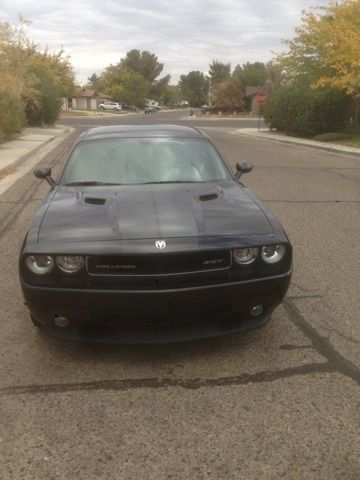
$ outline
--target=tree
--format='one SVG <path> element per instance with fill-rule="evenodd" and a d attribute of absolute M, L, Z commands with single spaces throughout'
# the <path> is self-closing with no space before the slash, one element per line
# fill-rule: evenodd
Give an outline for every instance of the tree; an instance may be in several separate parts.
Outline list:
<path fill-rule="evenodd" d="M 144 95 L 151 96 L 160 100 L 170 80 L 170 75 L 157 79 L 163 68 L 163 64 L 159 63 L 156 55 L 147 51 L 131 50 L 116 65 L 109 65 L 101 74 L 97 79 L 94 73 L 88 80 L 95 82 L 97 88 L 102 90 L 110 95 L 115 99 L 119 101 L 128 102 L 134 105 L 143 106 L 145 102 Z M 128 80 L 129 76 L 133 80 L 134 95 L 131 94 L 131 84 Z M 141 96 L 131 102 L 125 99 L 134 98 L 136 94 Z"/>
<path fill-rule="evenodd" d="M 244 88 L 248 86 L 264 86 L 268 76 L 267 71 L 265 64 L 261 62 L 257 62 L 251 63 L 250 61 L 245 64 L 236 66 L 233 72 L 233 78 L 240 81 Z"/>
<path fill-rule="evenodd" d="M 117 102 L 126 103 L 140 107 L 144 105 L 149 92 L 150 85 L 141 74 L 130 69 L 124 69 L 119 63 L 117 66 L 111 65 L 107 67 L 100 77 L 99 84 L 104 92 L 112 96 Z"/>
<path fill-rule="evenodd" d="M 128 70 L 131 70 L 140 74 L 151 84 L 155 81 L 162 71 L 163 69 L 163 64 L 158 61 L 158 57 L 148 51 L 141 51 L 134 49 L 129 51 L 123 59 L 121 59 L 120 64 L 121 68 Z"/>
<path fill-rule="evenodd" d="M 275 92 L 279 90 L 282 86 L 284 81 L 284 76 L 283 71 L 280 65 L 276 62 L 271 60 L 266 65 L 267 76 L 267 80 L 266 84 L 270 85 L 269 86 L 268 90 L 271 92 Z"/>
<path fill-rule="evenodd" d="M 40 62 L 29 66 L 27 72 L 28 75 L 33 77 L 33 93 L 28 98 L 25 94 L 23 96 L 25 104 L 25 111 L 28 122 L 32 125 L 52 124 L 57 120 L 59 110 L 61 106 L 61 100 L 62 94 L 60 86 L 56 84 L 53 75 L 45 65 Z"/>
<path fill-rule="evenodd" d="M 18 27 L 13 27 L 9 22 L 0 22 L 0 121 L 0 138 L 8 137 L 24 128 L 26 121 L 22 96 L 26 88 L 24 77 L 24 66 L 25 58 L 23 45 L 27 44 L 30 51 L 34 50 L 34 46 L 29 45 L 24 32 L 25 23 L 23 23 Z"/>
<path fill-rule="evenodd" d="M 144 106 L 149 93 L 149 86 L 148 81 L 139 73 L 129 69 L 122 71 L 121 75 L 120 92 L 120 98 L 122 102 L 139 107 L 143 107 Z"/>
<path fill-rule="evenodd" d="M 211 80 L 212 85 L 214 85 L 220 82 L 223 82 L 231 78 L 231 63 L 224 63 L 217 60 L 213 60 L 211 64 L 209 66 L 209 76 Z"/>
<path fill-rule="evenodd" d="M 104 70 L 99 77 L 97 84 L 100 90 L 109 95 L 115 100 L 120 101 L 121 93 L 122 70 L 119 65 L 114 65 L 110 64 Z"/>
<path fill-rule="evenodd" d="M 150 87 L 150 93 L 149 93 L 151 97 L 160 100 L 162 98 L 171 78 L 170 75 L 167 75 L 158 80 L 155 80 L 151 86 Z"/>
<path fill-rule="evenodd" d="M 199 71 L 192 71 L 185 75 L 181 75 L 178 86 L 181 92 L 183 99 L 187 100 L 191 106 L 195 107 L 199 107 L 205 103 L 207 98 L 208 90 L 208 81 L 203 73 Z"/>
<path fill-rule="evenodd" d="M 95 73 L 93 73 L 87 80 L 87 86 L 92 89 L 97 90 L 99 89 L 100 81 L 100 77 Z"/>
<path fill-rule="evenodd" d="M 29 40 L 25 32 L 25 28 L 30 23 L 22 20 L 19 26 L 13 26 L 7 22 L 0 23 L 0 91 L 3 102 L 10 98 L 14 104 L 14 110 L 18 116 L 18 120 L 8 120 L 9 125 L 16 125 L 18 129 L 24 127 L 24 111 L 27 115 L 27 120 L 30 124 L 53 123 L 57 118 L 61 104 L 61 97 L 70 95 L 74 87 L 74 75 L 69 58 L 64 56 L 64 52 L 50 53 L 47 49 L 41 53 L 35 44 Z"/>
<path fill-rule="evenodd" d="M 244 108 L 244 91 L 241 82 L 237 79 L 231 79 L 226 81 L 220 82 L 215 86 L 214 93 L 214 105 L 217 110 L 226 111 L 242 111 Z"/>
<path fill-rule="evenodd" d="M 307 83 L 310 87 L 315 89 L 326 86 L 334 88 L 345 93 L 354 99 L 356 107 L 356 118 L 358 114 L 360 94 L 360 0 L 344 0 L 340 3 L 332 3 L 315 11 L 304 12 L 302 18 L 302 24 L 297 28 L 295 38 L 284 42 L 289 50 L 277 56 L 277 60 L 285 71 L 288 78 L 300 84 Z"/>
<path fill-rule="evenodd" d="M 163 103 L 166 105 L 171 106 L 175 106 L 179 104 L 181 100 L 180 96 L 180 92 L 177 86 L 173 85 L 167 85 L 163 94 Z"/>

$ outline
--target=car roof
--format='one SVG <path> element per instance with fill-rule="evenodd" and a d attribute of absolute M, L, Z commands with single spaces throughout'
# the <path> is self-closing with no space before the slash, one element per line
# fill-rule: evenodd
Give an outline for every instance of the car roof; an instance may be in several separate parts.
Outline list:
<path fill-rule="evenodd" d="M 92 128 L 85 132 L 79 137 L 79 141 L 84 141 L 88 140 L 112 138 L 117 137 L 129 138 L 134 137 L 168 137 L 191 138 L 208 138 L 206 134 L 194 128 L 185 126 L 155 124 L 157 125 L 117 125 Z"/>

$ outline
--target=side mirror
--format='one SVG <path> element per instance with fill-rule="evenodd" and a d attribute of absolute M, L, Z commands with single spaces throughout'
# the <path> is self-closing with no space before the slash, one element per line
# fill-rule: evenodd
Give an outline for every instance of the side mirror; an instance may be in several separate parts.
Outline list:
<path fill-rule="evenodd" d="M 50 185 L 53 188 L 56 184 L 55 180 L 51 177 L 51 168 L 45 165 L 41 165 L 43 166 L 40 166 L 33 172 L 36 178 L 43 179 L 45 179 Z"/>
<path fill-rule="evenodd" d="M 248 173 L 253 170 L 253 166 L 252 163 L 245 161 L 241 161 L 236 163 L 236 169 L 237 171 L 235 175 L 235 178 L 238 179 L 240 178 L 242 174 Z"/>

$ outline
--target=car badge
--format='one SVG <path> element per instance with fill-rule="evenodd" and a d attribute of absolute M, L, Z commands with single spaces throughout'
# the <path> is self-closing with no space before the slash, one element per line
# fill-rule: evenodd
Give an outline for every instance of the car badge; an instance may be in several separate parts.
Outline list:
<path fill-rule="evenodd" d="M 155 244 L 156 248 L 160 249 L 164 249 L 166 246 L 166 242 L 163 240 L 158 240 L 154 242 L 156 243 Z"/>

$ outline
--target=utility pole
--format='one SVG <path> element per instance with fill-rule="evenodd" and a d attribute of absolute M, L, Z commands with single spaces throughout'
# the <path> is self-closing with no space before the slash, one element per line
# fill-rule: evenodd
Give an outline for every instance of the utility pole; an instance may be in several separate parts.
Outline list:
<path fill-rule="evenodd" d="M 208 95 L 208 105 L 210 108 L 211 104 L 211 78 L 209 77 Z"/>

